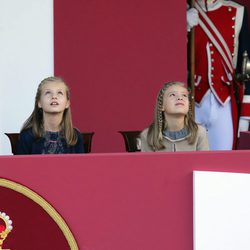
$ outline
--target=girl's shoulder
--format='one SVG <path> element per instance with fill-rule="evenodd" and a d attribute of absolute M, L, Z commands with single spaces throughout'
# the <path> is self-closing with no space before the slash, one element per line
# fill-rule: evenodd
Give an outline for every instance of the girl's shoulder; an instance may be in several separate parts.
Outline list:
<path fill-rule="evenodd" d="M 142 131 L 140 134 L 140 138 L 142 138 L 146 139 L 147 137 L 149 128 L 146 128 L 143 130 Z"/>
<path fill-rule="evenodd" d="M 83 138 L 82 132 L 77 128 L 74 127 L 73 129 L 76 137 L 77 137 L 77 139 L 78 143 L 82 143 L 84 139 Z"/>
<path fill-rule="evenodd" d="M 24 137 L 30 138 L 34 138 L 34 134 L 33 133 L 32 128 L 28 128 L 26 129 L 25 129 L 20 132 L 20 136 L 21 138 Z"/>
<path fill-rule="evenodd" d="M 81 133 L 79 129 L 74 127 L 73 129 L 75 133 L 79 136 L 80 135 L 81 137 Z"/>
<path fill-rule="evenodd" d="M 144 128 L 146 129 L 142 130 L 141 135 L 147 135 L 148 133 L 149 128 Z"/>
<path fill-rule="evenodd" d="M 206 128 L 200 124 L 196 124 L 198 125 L 198 134 L 206 134 L 207 132 Z"/>

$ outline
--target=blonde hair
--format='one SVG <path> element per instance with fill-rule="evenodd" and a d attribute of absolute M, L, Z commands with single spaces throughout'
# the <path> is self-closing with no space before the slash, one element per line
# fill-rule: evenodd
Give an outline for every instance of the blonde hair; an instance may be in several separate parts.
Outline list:
<path fill-rule="evenodd" d="M 40 139 L 43 135 L 44 131 L 43 122 L 43 111 L 40 107 L 39 109 L 38 103 L 40 99 L 43 85 L 47 83 L 54 82 L 63 82 L 66 87 L 66 93 L 68 101 L 70 98 L 70 93 L 68 85 L 65 82 L 62 78 L 58 77 L 48 77 L 41 81 L 39 85 L 36 93 L 35 100 L 34 108 L 31 114 L 27 120 L 24 123 L 22 127 L 21 132 L 26 129 L 31 128 L 35 138 Z M 60 124 L 60 131 L 64 137 L 67 143 L 67 144 L 71 146 L 76 144 L 77 140 L 77 136 L 76 132 L 73 127 L 70 107 L 69 107 L 64 110 L 64 111 L 61 123 Z"/>
<path fill-rule="evenodd" d="M 150 126 L 149 127 L 147 137 L 147 142 L 151 148 L 155 151 L 162 149 L 166 148 L 165 147 L 163 143 L 163 130 L 168 128 L 163 109 L 163 100 L 164 94 L 169 87 L 174 86 L 181 86 L 186 88 L 184 83 L 183 82 L 173 81 L 174 82 L 165 83 L 163 87 L 159 92 L 157 98 L 154 115 L 154 120 Z M 193 144 L 195 141 L 197 135 L 198 127 L 198 126 L 194 120 L 193 117 L 190 107 L 189 110 L 184 119 L 184 125 L 188 130 L 190 134 L 190 135 L 187 139 L 189 144 Z M 190 95 L 189 93 L 189 97 L 190 99 Z"/>

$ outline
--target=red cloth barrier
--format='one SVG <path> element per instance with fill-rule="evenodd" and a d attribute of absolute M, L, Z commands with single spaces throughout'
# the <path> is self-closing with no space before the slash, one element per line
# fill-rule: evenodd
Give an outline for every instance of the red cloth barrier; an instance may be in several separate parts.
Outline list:
<path fill-rule="evenodd" d="M 192 174 L 193 170 L 220 171 L 250 173 L 249 156 L 250 152 L 246 150 L 233 151 L 166 153 L 139 153 L 72 155 L 42 156 L 16 156 L 0 157 L 0 169 L 1 177 L 13 180 L 25 185 L 41 195 L 56 208 L 66 221 L 73 233 L 81 250 L 164 250 L 168 249 L 175 250 L 193 250 L 193 213 Z M 8 240 L 16 241 L 13 234 Z"/>

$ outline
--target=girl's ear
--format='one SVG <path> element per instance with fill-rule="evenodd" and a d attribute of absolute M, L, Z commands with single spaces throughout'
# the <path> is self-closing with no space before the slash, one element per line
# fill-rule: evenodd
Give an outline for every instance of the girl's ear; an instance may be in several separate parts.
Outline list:
<path fill-rule="evenodd" d="M 69 108 L 70 106 L 70 100 L 68 100 L 66 106 L 66 108 Z"/>
<path fill-rule="evenodd" d="M 42 108 L 40 102 L 38 102 L 38 107 L 41 108 Z"/>

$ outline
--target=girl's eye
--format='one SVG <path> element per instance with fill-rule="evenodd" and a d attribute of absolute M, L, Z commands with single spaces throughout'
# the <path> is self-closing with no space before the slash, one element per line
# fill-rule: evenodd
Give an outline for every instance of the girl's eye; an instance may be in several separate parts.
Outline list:
<path fill-rule="evenodd" d="M 51 93 L 50 91 L 45 91 L 45 95 L 47 95 Z"/>
<path fill-rule="evenodd" d="M 63 95 L 63 92 L 61 91 L 59 91 L 58 94 Z"/>
<path fill-rule="evenodd" d="M 189 96 L 187 94 L 183 94 L 183 97 L 187 98 Z"/>
<path fill-rule="evenodd" d="M 175 95 L 176 94 L 172 93 L 168 96 L 173 97 L 175 97 Z"/>

